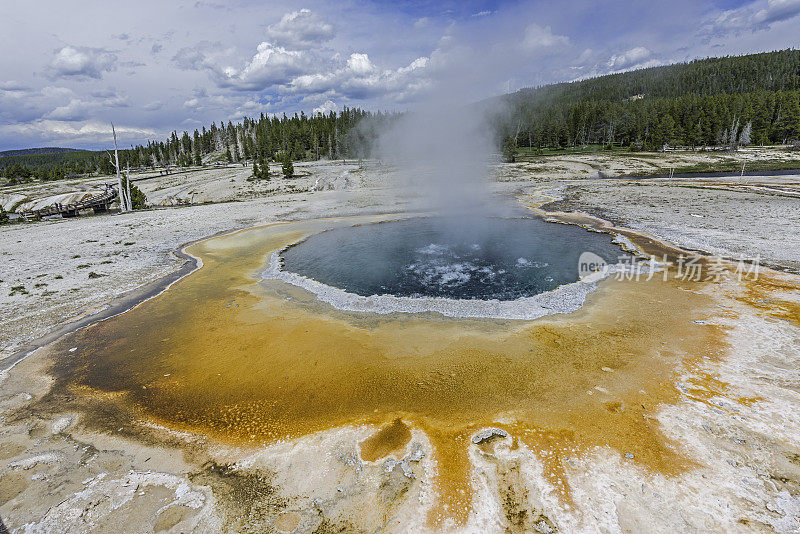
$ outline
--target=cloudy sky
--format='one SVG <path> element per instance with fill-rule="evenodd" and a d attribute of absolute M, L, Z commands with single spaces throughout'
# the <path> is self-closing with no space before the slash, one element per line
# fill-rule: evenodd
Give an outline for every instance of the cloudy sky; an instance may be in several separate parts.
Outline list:
<path fill-rule="evenodd" d="M 110 139 L 108 122 L 116 123 L 123 145 L 164 138 L 172 129 L 192 131 L 202 125 L 266 113 L 327 110 L 356 105 L 374 110 L 406 110 L 442 91 L 467 101 L 524 87 L 697 58 L 800 47 L 800 0 L 628 1 L 560 0 L 556 1 L 420 0 L 269 1 L 243 0 L 139 0 L 135 2 L 80 0 L 4 0 L 0 31 L 0 150 L 36 146 L 106 147 Z"/>

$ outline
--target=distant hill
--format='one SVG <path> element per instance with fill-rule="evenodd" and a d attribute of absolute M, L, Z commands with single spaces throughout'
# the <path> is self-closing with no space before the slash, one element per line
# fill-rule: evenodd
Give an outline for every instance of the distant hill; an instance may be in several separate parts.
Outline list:
<path fill-rule="evenodd" d="M 101 157 L 107 159 L 104 152 L 96 152 L 67 148 L 32 148 L 34 149 L 13 150 L 0 152 L 0 176 L 26 178 L 32 172 L 36 178 L 50 180 L 63 178 L 67 176 L 96 172 L 100 164 Z"/>
<path fill-rule="evenodd" d="M 71 148 L 51 147 L 42 147 L 40 148 L 34 148 L 0 151 L 0 157 L 11 156 L 33 155 L 48 154 L 54 154 L 72 152 L 80 152 L 84 150 Z"/>
<path fill-rule="evenodd" d="M 782 144 L 800 139 L 800 50 L 789 50 L 730 57 L 711 58 L 614 74 L 578 81 L 524 89 L 500 98 L 508 112 L 501 122 L 501 130 L 505 135 L 515 137 L 518 145 L 544 148 L 593 144 L 604 145 L 634 145 L 653 150 L 660 149 L 664 144 L 689 146 L 710 145 L 748 144 Z"/>

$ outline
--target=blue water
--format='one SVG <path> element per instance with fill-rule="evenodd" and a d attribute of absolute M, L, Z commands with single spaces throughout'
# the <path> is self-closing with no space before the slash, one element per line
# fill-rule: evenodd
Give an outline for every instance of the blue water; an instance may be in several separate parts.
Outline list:
<path fill-rule="evenodd" d="M 549 223 L 536 218 L 420 218 L 350 227 L 341 227 L 313 235 L 304 241 L 287 249 L 283 254 L 284 269 L 360 295 L 391 294 L 399 296 L 510 300 L 535 295 L 578 280 L 578 258 L 583 251 L 593 252 L 612 264 L 618 262 L 621 256 L 630 257 L 614 244 L 610 235 L 591 232 L 575 226 Z"/>

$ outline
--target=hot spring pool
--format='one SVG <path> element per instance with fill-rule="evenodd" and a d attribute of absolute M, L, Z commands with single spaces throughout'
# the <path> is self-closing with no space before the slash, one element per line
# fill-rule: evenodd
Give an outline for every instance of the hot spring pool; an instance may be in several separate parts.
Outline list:
<path fill-rule="evenodd" d="M 284 270 L 351 293 L 367 297 L 374 295 L 391 295 L 399 297 L 426 297 L 455 299 L 508 301 L 536 295 L 579 280 L 578 264 L 580 255 L 589 250 L 610 264 L 617 264 L 621 257 L 631 258 L 606 234 L 591 232 L 579 227 L 553 223 L 531 218 L 448 218 L 428 217 L 336 228 L 315 234 L 283 251 L 281 255 Z"/>

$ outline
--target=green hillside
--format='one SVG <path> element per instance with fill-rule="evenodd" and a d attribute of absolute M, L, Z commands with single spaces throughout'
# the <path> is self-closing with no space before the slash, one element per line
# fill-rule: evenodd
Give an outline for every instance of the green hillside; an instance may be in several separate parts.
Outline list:
<path fill-rule="evenodd" d="M 785 50 L 734 57 L 713 58 L 610 75 L 579 81 L 526 89 L 502 97 L 509 110 L 498 126 L 505 136 L 515 138 L 518 146 L 549 148 L 595 144 L 604 145 L 629 145 L 652 150 L 660 149 L 665 144 L 691 147 L 745 144 L 783 144 L 800 139 L 800 50 Z"/>
<path fill-rule="evenodd" d="M 34 154 L 52 154 L 81 151 L 80 149 L 56 147 L 41 147 L 37 148 L 32 148 L 13 150 L 0 151 L 0 157 L 9 156 L 36 155 Z"/>

